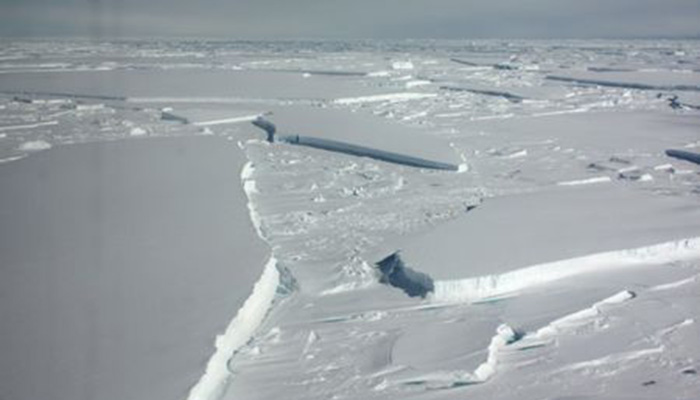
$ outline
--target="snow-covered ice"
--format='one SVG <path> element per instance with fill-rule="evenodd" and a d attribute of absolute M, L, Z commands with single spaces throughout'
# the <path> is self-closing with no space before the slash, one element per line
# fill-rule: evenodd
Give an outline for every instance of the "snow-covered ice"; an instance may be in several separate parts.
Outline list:
<path fill-rule="evenodd" d="M 169 40 L 82 41 L 4 40 L 0 48 L 0 397 L 19 400 L 144 399 L 390 399 L 695 398 L 700 391 L 700 166 L 693 162 L 698 147 L 700 46 L 695 40 L 251 41 Z M 313 138 L 453 165 L 456 170 L 438 171 L 318 147 L 296 146 L 293 140 L 266 141 L 266 133 L 250 123 L 261 117 L 275 126 L 277 138 Z M 391 268 L 377 264 L 390 256 Z"/>
<path fill-rule="evenodd" d="M 265 316 L 267 297 L 276 293 L 275 266 L 263 269 L 269 251 L 255 231 L 245 207 L 247 200 L 238 178 L 238 170 L 243 167 L 243 153 L 232 143 L 219 138 L 161 138 L 61 146 L 1 165 L 0 174 L 1 234 L 0 253 L 0 289 L 9 301 L 0 302 L 2 348 L 0 386 L 10 398 L 86 398 L 95 396 L 103 399 L 146 398 L 185 398 L 184 393 L 205 374 L 204 361 L 217 350 L 217 358 L 228 357 L 249 336 L 240 328 L 215 344 L 215 336 L 224 333 L 228 321 L 239 315 L 232 326 L 255 329 L 256 319 Z M 266 279 L 253 290 L 264 269 Z"/>

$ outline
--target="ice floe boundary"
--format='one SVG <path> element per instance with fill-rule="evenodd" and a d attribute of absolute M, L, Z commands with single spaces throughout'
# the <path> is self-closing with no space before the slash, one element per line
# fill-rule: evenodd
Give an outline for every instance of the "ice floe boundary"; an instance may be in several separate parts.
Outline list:
<path fill-rule="evenodd" d="M 251 294 L 229 324 L 224 333 L 216 337 L 215 344 L 215 350 L 208 362 L 204 373 L 198 382 L 191 389 L 188 396 L 188 400 L 217 400 L 224 394 L 232 376 L 229 364 L 236 352 L 249 342 L 262 323 L 277 299 L 293 290 L 296 282 L 287 269 L 280 266 L 276 258 L 272 254 L 268 260 L 259 279 L 256 283 Z M 261 239 L 265 240 L 260 218 L 253 201 L 253 197 L 257 190 L 253 177 L 254 167 L 252 162 L 247 162 L 242 169 L 240 176 L 244 191 L 248 199 L 248 207 L 252 224 Z"/>
<path fill-rule="evenodd" d="M 597 253 L 580 257 L 540 264 L 500 274 L 453 280 L 434 280 L 434 292 L 428 297 L 435 302 L 472 302 L 496 297 L 509 295 L 536 285 L 548 283 L 577 275 L 599 271 L 611 268 L 622 268 L 674 262 L 700 258 L 700 237 L 694 237 L 642 247 Z"/>

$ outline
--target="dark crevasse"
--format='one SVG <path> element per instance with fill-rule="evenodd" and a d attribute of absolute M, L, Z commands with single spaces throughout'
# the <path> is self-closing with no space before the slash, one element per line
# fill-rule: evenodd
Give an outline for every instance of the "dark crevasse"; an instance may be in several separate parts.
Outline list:
<path fill-rule="evenodd" d="M 700 154 L 686 151 L 669 149 L 671 150 L 666 150 L 666 154 L 671 157 L 695 163 L 700 165 Z"/>
<path fill-rule="evenodd" d="M 307 136 L 295 135 L 287 135 L 275 136 L 277 132 L 276 126 L 271 122 L 263 118 L 258 118 L 251 123 L 266 132 L 268 142 L 279 142 L 315 148 L 319 149 L 362 157 L 367 157 L 379 160 L 413 167 L 439 170 L 458 171 L 460 167 L 453 164 L 429 160 L 402 154 L 334 140 Z"/>
<path fill-rule="evenodd" d="M 386 284 L 396 287 L 402 290 L 411 297 L 420 297 L 425 298 L 427 294 L 434 291 L 434 283 L 432 278 L 425 273 L 419 272 L 407 267 L 401 259 L 397 251 L 376 263 L 381 273 L 380 282 Z"/>

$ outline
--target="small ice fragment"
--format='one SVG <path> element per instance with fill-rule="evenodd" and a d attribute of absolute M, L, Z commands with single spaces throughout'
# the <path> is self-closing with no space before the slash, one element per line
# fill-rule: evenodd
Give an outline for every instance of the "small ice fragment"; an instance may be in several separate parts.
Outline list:
<path fill-rule="evenodd" d="M 390 75 L 390 72 L 385 70 L 381 71 L 371 72 L 366 75 L 369 77 L 386 77 Z"/>
<path fill-rule="evenodd" d="M 406 82 L 405 87 L 407 88 L 411 88 L 420 86 L 429 85 L 431 84 L 431 82 L 427 80 L 413 80 Z"/>
<path fill-rule="evenodd" d="M 414 67 L 413 63 L 409 60 L 404 60 L 406 61 L 396 61 L 392 63 L 392 68 L 396 70 L 410 70 L 414 69 Z"/>
<path fill-rule="evenodd" d="M 22 155 L 5 158 L 0 159 L 0 164 L 2 164 L 14 161 L 19 160 L 27 156 L 25 155 L 27 154 L 23 155 Z"/>
<path fill-rule="evenodd" d="M 639 167 L 635 166 L 630 166 L 632 167 L 629 167 L 618 169 L 618 173 L 624 174 L 628 173 L 635 172 L 639 171 Z"/>
<path fill-rule="evenodd" d="M 140 127 L 135 127 L 131 129 L 130 134 L 132 136 L 143 136 L 147 134 L 147 131 L 144 129 Z"/>
<path fill-rule="evenodd" d="M 104 104 L 79 104 L 76 106 L 76 110 L 81 111 L 92 111 L 99 110 L 104 108 Z"/>
<path fill-rule="evenodd" d="M 591 184 L 610 182 L 611 178 L 607 176 L 600 176 L 602 177 L 597 177 L 585 179 L 569 181 L 559 182 L 558 181 L 557 185 L 562 186 L 573 186 Z"/>
<path fill-rule="evenodd" d="M 19 146 L 19 150 L 24 151 L 38 151 L 50 149 L 52 146 L 51 144 L 43 140 L 37 140 L 35 141 L 30 141 L 23 143 Z"/>
<path fill-rule="evenodd" d="M 512 153 L 505 156 L 505 158 L 509 159 L 513 159 L 520 158 L 527 156 L 528 153 L 526 149 L 523 149 L 523 150 L 515 152 Z"/>
<path fill-rule="evenodd" d="M 653 169 L 656 171 L 667 171 L 672 173 L 674 170 L 674 168 L 672 164 L 663 164 L 661 165 L 655 166 Z"/>

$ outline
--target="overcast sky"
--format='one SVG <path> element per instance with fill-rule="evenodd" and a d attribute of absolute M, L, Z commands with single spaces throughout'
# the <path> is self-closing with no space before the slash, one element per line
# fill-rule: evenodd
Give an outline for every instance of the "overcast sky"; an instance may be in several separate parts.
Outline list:
<path fill-rule="evenodd" d="M 603 37 L 700 37 L 700 0 L 375 0 L 0 0 L 0 36 L 98 36 L 103 37 L 180 36 L 217 37 L 230 39 L 259 38 L 580 38 Z"/>

